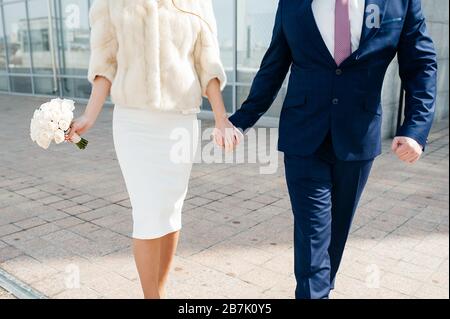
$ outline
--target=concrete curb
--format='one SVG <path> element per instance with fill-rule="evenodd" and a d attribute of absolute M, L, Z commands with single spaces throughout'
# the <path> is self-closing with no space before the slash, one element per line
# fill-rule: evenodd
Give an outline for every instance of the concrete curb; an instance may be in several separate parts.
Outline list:
<path fill-rule="evenodd" d="M 19 299 L 47 299 L 47 297 L 42 294 L 23 282 L 1 269 L 0 270 L 0 287 L 1 287 Z"/>

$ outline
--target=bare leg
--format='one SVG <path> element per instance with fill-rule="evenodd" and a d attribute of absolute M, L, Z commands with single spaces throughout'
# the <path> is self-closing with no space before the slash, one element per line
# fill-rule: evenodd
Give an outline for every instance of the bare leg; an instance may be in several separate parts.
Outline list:
<path fill-rule="evenodd" d="M 145 240 L 133 239 L 133 247 L 136 264 L 145 299 L 160 299 L 159 286 L 160 259 L 161 247 L 161 239 Z"/>
<path fill-rule="evenodd" d="M 145 299 L 159 299 L 165 296 L 165 286 L 177 246 L 179 235 L 178 231 L 157 239 L 145 240 L 133 239 L 133 247 L 136 265 L 138 270 L 139 276 Z"/>
<path fill-rule="evenodd" d="M 165 287 L 170 270 L 177 247 L 179 236 L 179 231 L 172 233 L 165 236 L 161 239 L 160 261 L 159 268 L 159 292 L 161 297 L 165 297 Z"/>

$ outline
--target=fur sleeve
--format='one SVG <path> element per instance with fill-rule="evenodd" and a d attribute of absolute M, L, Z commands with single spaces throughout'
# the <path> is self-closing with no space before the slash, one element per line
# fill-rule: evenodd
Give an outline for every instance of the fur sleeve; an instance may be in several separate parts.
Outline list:
<path fill-rule="evenodd" d="M 196 59 L 196 67 L 200 80 L 202 88 L 202 95 L 206 98 L 206 90 L 210 81 L 216 78 L 220 81 L 220 87 L 222 91 L 225 87 L 227 82 L 226 74 L 220 58 L 220 50 L 217 35 L 217 26 L 212 4 L 212 0 L 202 0 L 200 7 L 200 15 L 204 21 L 201 21 L 201 29 L 199 37 L 197 41 L 195 57 Z"/>
<path fill-rule="evenodd" d="M 112 84 L 117 70 L 117 61 L 116 56 L 118 47 L 117 40 L 112 23 L 111 23 L 109 7 L 109 0 L 95 0 L 92 5 L 89 14 L 89 20 L 91 28 L 91 36 L 90 38 L 91 52 L 88 73 L 88 79 L 91 84 L 97 76 L 102 76 L 108 79 Z"/>

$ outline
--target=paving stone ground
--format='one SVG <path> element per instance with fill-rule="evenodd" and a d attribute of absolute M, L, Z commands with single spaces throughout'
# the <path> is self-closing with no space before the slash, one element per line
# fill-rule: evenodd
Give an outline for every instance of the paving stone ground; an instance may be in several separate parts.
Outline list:
<path fill-rule="evenodd" d="M 91 141 L 88 149 L 82 153 L 70 145 L 62 145 L 43 151 L 31 143 L 28 133 L 29 121 L 34 108 L 46 100 L 39 98 L 0 95 L 0 267 L 51 298 L 142 298 L 130 247 L 131 218 L 130 205 L 113 147 L 111 128 L 112 107 L 106 108 L 95 127 L 86 137 Z M 292 298 L 294 290 L 292 232 L 292 220 L 280 154 L 280 167 L 274 175 L 261 175 L 257 164 L 196 164 L 193 170 L 188 197 L 184 208 L 182 237 L 168 288 L 168 298 Z M 385 152 L 377 161 L 356 217 L 333 298 L 449 298 L 449 243 L 448 239 L 449 205 L 449 139 L 447 122 L 436 126 L 423 160 L 413 167 L 398 162 L 389 151 L 389 140 L 384 143 Z M 0 298 L 8 294 L 0 292 Z"/>
<path fill-rule="evenodd" d="M 0 289 L 0 299 L 15 299 L 15 297 L 8 292 L 1 288 Z"/>

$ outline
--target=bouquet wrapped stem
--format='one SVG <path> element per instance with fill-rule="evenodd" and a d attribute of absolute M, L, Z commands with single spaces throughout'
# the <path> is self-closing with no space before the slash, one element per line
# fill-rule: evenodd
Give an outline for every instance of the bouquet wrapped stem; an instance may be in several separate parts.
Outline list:
<path fill-rule="evenodd" d="M 88 141 L 77 134 L 75 133 L 70 141 L 76 145 L 79 149 L 83 150 L 87 147 L 88 143 Z"/>

